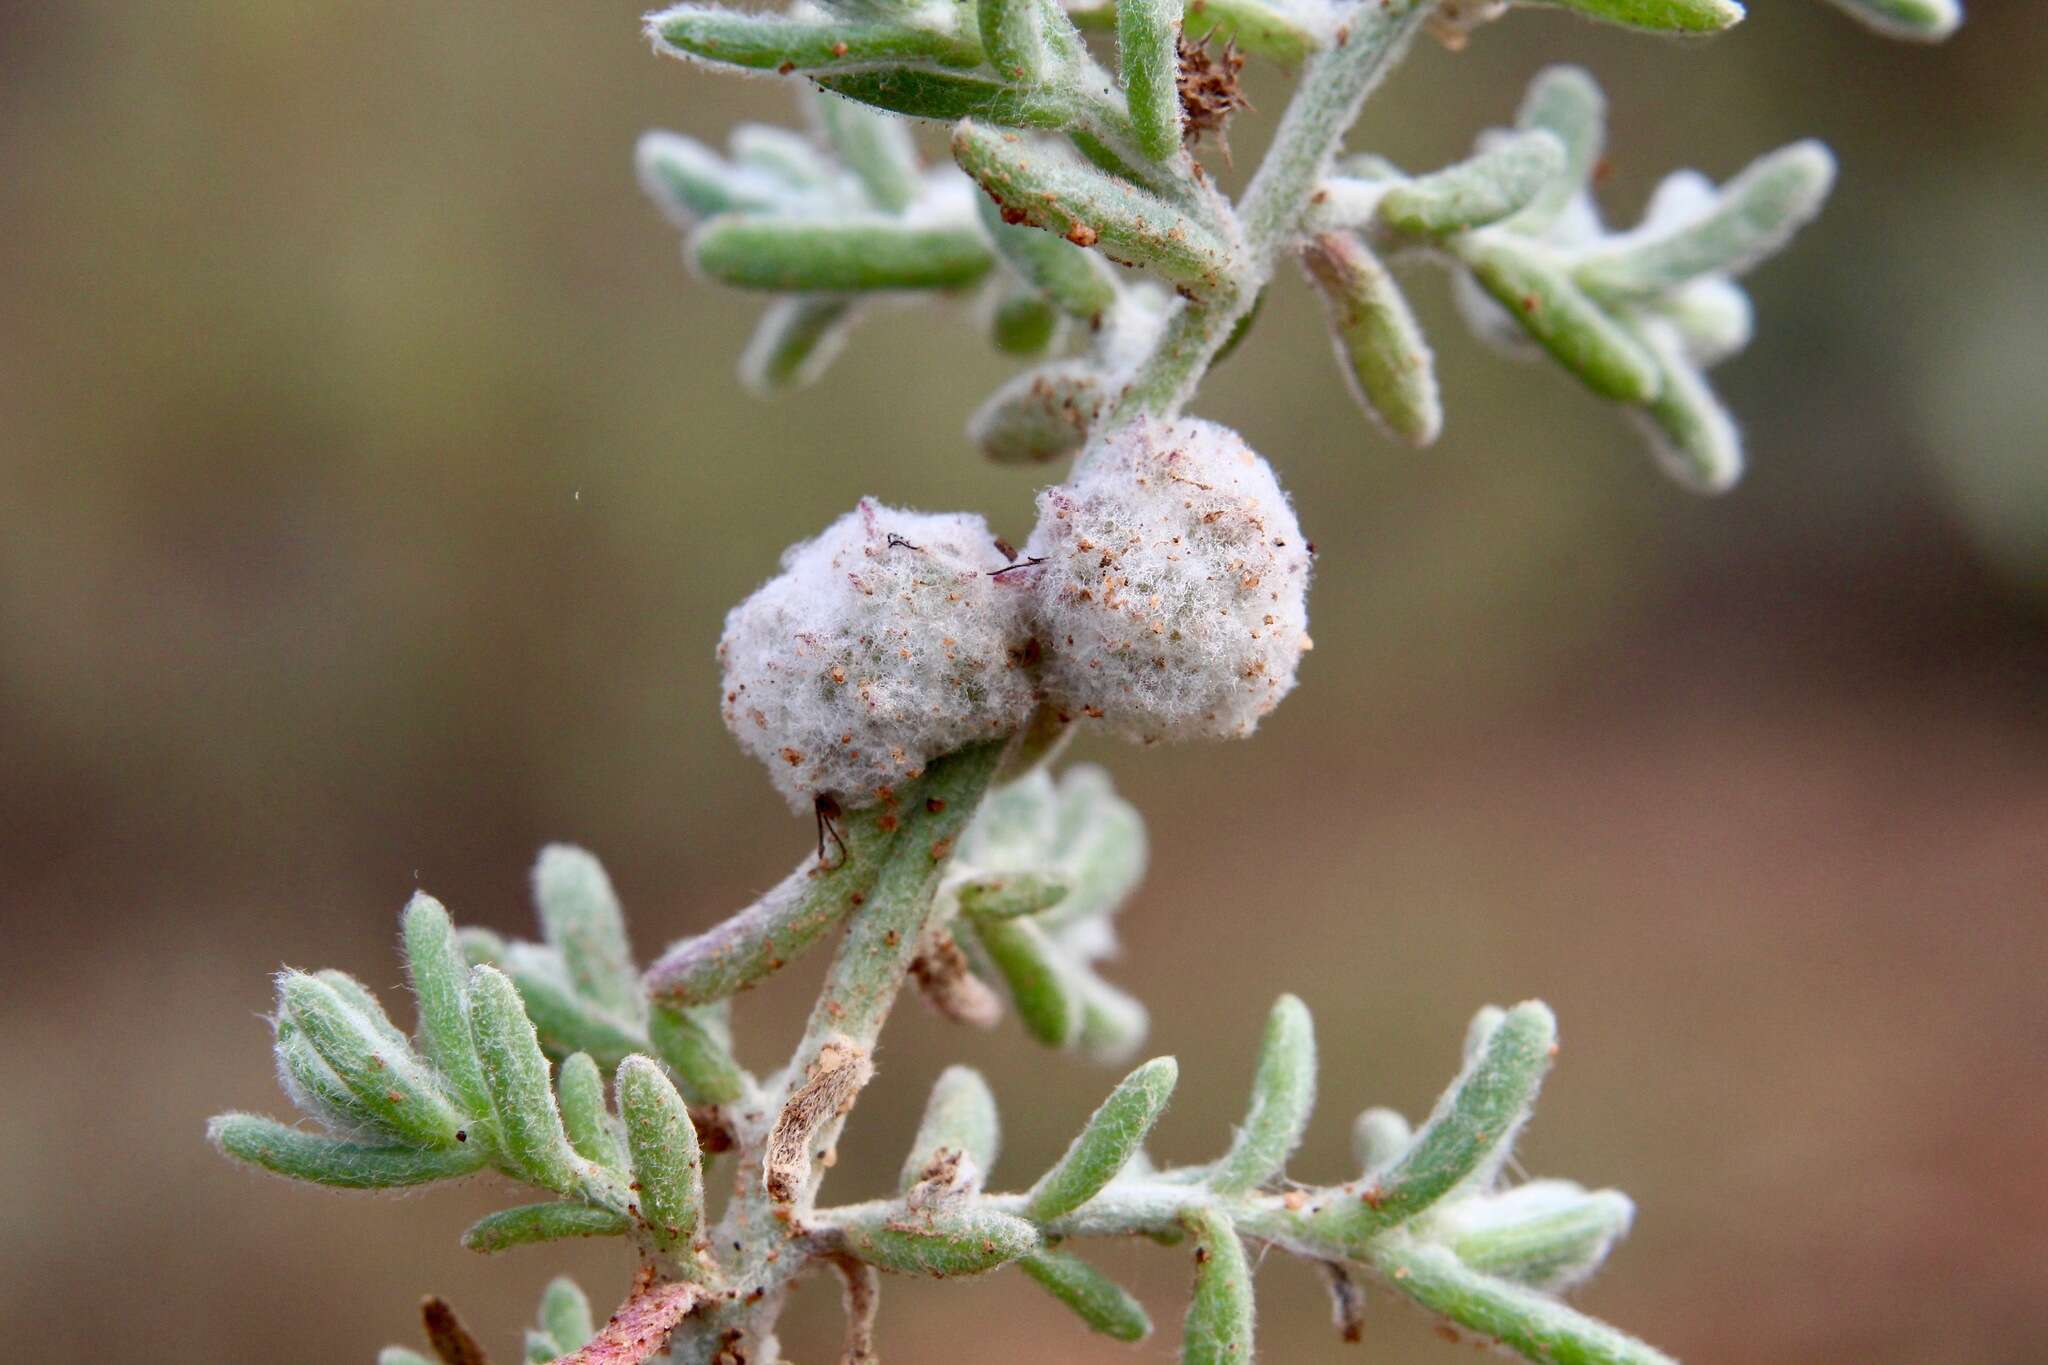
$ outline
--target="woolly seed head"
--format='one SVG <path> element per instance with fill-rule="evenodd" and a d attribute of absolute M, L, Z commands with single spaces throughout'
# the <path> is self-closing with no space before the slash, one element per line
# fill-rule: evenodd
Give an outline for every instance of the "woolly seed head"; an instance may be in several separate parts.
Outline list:
<path fill-rule="evenodd" d="M 1028 668 L 1027 585 L 993 574 L 1007 564 L 983 518 L 968 514 L 920 514 L 864 500 L 819 536 L 791 547 L 782 557 L 782 571 L 729 613 L 718 651 L 722 672 L 724 719 L 745 750 L 767 765 L 776 787 L 800 813 L 827 792 L 849 810 L 874 803 L 883 788 L 918 775 L 928 761 L 975 740 L 1005 735 L 1021 727 L 1034 702 L 1034 687 Z"/>
<path fill-rule="evenodd" d="M 1246 736 L 1294 685 L 1300 656 L 1308 649 L 1305 602 L 1312 558 L 1295 516 L 1269 465 L 1232 430 L 1208 422 L 1143 420 L 1107 435 L 1082 457 L 1074 481 L 1039 494 L 1040 519 L 1026 554 L 1046 561 L 1031 572 L 1044 651 L 1042 678 L 1050 701 L 1077 715 L 1097 719 L 1111 732 L 1137 742 Z"/>

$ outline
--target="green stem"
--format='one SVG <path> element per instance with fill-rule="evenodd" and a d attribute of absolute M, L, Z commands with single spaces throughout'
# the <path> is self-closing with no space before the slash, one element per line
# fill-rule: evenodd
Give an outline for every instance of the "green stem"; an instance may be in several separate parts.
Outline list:
<path fill-rule="evenodd" d="M 719 1263 L 719 1281 L 742 1291 L 689 1317 L 678 1330 L 670 1355 L 680 1362 L 712 1361 L 732 1336 L 758 1342 L 770 1338 L 790 1280 L 809 1264 L 805 1224 L 822 1171 L 816 1169 L 792 1206 L 776 1206 L 763 1187 L 762 1164 L 767 1138 L 783 1105 L 801 1084 L 826 1043 L 838 1038 L 871 1052 L 906 979 L 933 908 L 938 881 L 958 837 L 979 806 L 1001 763 L 1007 743 L 992 740 L 935 760 L 903 809 L 902 822 L 865 904 L 849 920 L 804 1033 L 778 1085 L 772 1082 L 763 1103 L 732 1116 L 739 1135 L 735 1193 L 708 1244 Z M 829 1119 L 813 1136 L 817 1151 L 829 1149 L 844 1123 L 844 1114 Z"/>
<path fill-rule="evenodd" d="M 1142 414 L 1168 418 L 1178 413 L 1273 273 L 1279 256 L 1299 236 L 1320 182 L 1368 97 L 1432 7 L 1428 0 L 1371 0 L 1352 9 L 1339 31 L 1340 43 L 1311 57 L 1266 156 L 1242 200 L 1237 216 L 1242 232 L 1242 271 L 1233 285 L 1209 299 L 1182 301 L 1152 352 L 1137 367 L 1110 415 L 1110 425 Z"/>

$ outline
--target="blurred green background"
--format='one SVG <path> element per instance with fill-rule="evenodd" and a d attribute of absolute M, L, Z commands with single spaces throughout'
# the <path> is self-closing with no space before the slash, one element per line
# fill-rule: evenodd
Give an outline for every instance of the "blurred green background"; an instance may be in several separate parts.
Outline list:
<path fill-rule="evenodd" d="M 615 1245 L 468 1257 L 455 1235 L 503 1193 L 479 1185 L 404 1198 L 326 1196 L 231 1169 L 201 1142 L 203 1117 L 229 1106 L 281 1111 L 267 1061 L 268 971 L 334 964 L 394 988 L 394 914 L 419 885 L 471 922 L 523 931 L 525 868 L 543 840 L 583 841 L 609 864 L 647 951 L 732 911 L 785 870 L 810 841 L 719 727 L 712 650 L 722 612 L 855 496 L 976 511 L 1021 537 L 1038 473 L 981 466 L 959 435 L 967 412 L 1005 373 L 960 307 L 887 311 L 817 389 L 779 408 L 749 401 L 730 377 L 757 304 L 692 282 L 629 171 L 635 134 L 659 124 L 717 139 L 735 117 L 785 119 L 789 91 L 690 71 L 649 55 L 631 8 L 519 0 L 202 0 L 169 9 L 11 1 L 0 8 L 0 885 L 5 934 L 0 1320 L 38 1361 L 369 1361 L 378 1344 L 411 1338 L 418 1294 L 447 1293 L 502 1351 L 563 1259 L 603 1299 L 627 1274 Z M 1625 219 L 1675 163 L 1726 176 L 1757 151 L 1812 133 L 1838 149 L 1845 173 L 1828 215 L 1755 282 L 1762 335 L 1718 380 L 1747 423 L 1755 468 L 1733 497 L 1701 503 L 1662 482 L 1625 424 L 1549 370 L 1504 362 L 1463 339 L 1436 279 L 1415 287 L 1440 348 L 1452 423 L 1438 450 L 1395 451 L 1348 407 L 1310 302 L 1290 279 L 1199 404 L 1273 457 L 1321 551 L 1304 685 L 1249 744 L 1150 752 L 1091 745 L 1153 822 L 1155 874 L 1125 919 L 1132 984 L 1187 1077 L 1157 1147 L 1193 1160 L 1225 1138 L 1270 998 L 1296 989 L 1322 1025 L 1325 1107 L 1296 1174 L 1341 1178 L 1348 1116 L 1370 1101 L 1422 1111 L 1451 1072 L 1471 1008 L 1541 994 L 1563 1016 L 1566 1051 L 1522 1156 L 1528 1168 L 1632 1191 L 1639 1231 L 1583 1301 L 1689 1360 L 2020 1363 L 2048 1350 L 2048 647 L 2048 33 L 2035 6 L 2006 0 L 1933 52 L 1880 43 L 1818 5 L 1768 3 L 1727 39 L 1683 46 L 1518 15 L 1455 56 L 1424 43 L 1353 139 L 1418 167 L 1459 154 L 1546 60 L 1584 59 L 1614 99 L 1610 212 Z M 908 1004 L 833 1180 L 847 1199 L 880 1190 L 944 1061 L 985 1066 L 1011 1119 L 1004 1178 L 1028 1181 L 1114 1078 L 1020 1040 L 947 1030 Z M 1187 1270 L 1178 1255 L 1118 1246 L 1104 1260 L 1145 1292 L 1166 1329 L 1140 1349 L 1100 1345 L 1012 1272 L 964 1285 L 890 1285 L 882 1338 L 890 1362 L 1171 1360 Z M 1417 1317 L 1377 1294 L 1363 1350 L 1338 1345 L 1310 1269 L 1274 1256 L 1260 1275 L 1268 1360 L 1460 1359 Z M 816 974 L 810 963 L 743 1002 L 747 1059 L 781 1056 Z M 835 1294 L 801 1294 L 784 1339 L 793 1361 L 836 1358 Z M 1241 177 L 1285 95 L 1267 71 L 1233 137 Z"/>

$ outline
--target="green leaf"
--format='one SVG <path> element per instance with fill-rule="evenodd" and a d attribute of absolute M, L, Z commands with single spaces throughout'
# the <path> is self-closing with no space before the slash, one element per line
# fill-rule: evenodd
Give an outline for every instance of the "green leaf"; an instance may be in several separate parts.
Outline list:
<path fill-rule="evenodd" d="M 1373 1107 L 1361 1112 L 1354 1121 L 1352 1129 L 1352 1152 L 1362 1171 L 1370 1174 L 1390 1164 L 1404 1152 L 1412 1140 L 1412 1129 L 1406 1118 L 1396 1111 L 1382 1107 Z"/>
<path fill-rule="evenodd" d="M 1389 272 L 1360 241 L 1347 233 L 1328 233 L 1315 237 L 1302 252 L 1303 265 L 1322 296 L 1340 364 L 1356 401 L 1390 433 L 1413 446 L 1427 446 L 1440 434 L 1443 417 L 1432 352 L 1409 305 Z"/>
<path fill-rule="evenodd" d="M 1385 1229 L 1409 1220 L 1456 1188 L 1504 1160 L 1521 1126 L 1525 1123 L 1551 1059 L 1556 1036 L 1554 1016 L 1542 1003 L 1528 1002 L 1511 1009 L 1399 1157 L 1383 1169 L 1369 1175 L 1357 1198 L 1337 1201 L 1312 1219 L 1354 1250 Z"/>
<path fill-rule="evenodd" d="M 1184 28 L 1190 41 L 1212 40 L 1232 42 L 1238 49 L 1292 66 L 1328 45 L 1324 36 L 1284 6 L 1257 0 L 1184 0 Z M 1069 6 L 1068 14 L 1080 27 L 1107 30 L 1116 27 L 1116 6 L 1108 0 L 1089 0 Z"/>
<path fill-rule="evenodd" d="M 575 1154 L 569 1145 L 550 1085 L 548 1064 L 512 980 L 493 967 L 474 967 L 469 984 L 472 1022 L 485 1080 L 497 1114 L 498 1146 L 508 1168 L 531 1183 L 565 1193 L 577 1190 L 579 1178 Z"/>
<path fill-rule="evenodd" d="M 1024 86 L 1044 84 L 1056 59 L 1047 42 L 1046 11 L 1040 0 L 977 0 L 978 27 L 988 62 L 998 73 Z"/>
<path fill-rule="evenodd" d="M 961 883 L 955 890 L 962 913 L 1002 920 L 1038 914 L 1060 903 L 1067 894 L 1066 884 L 1040 873 L 1023 872 L 1014 874 L 980 877 Z"/>
<path fill-rule="evenodd" d="M 419 1147 L 455 1147 L 467 1122 L 442 1093 L 430 1071 L 389 1024 L 367 1016 L 328 983 L 300 972 L 285 972 L 278 981 L 280 1035 L 291 1029 L 323 1061 L 353 1100 L 356 1111 L 382 1131 Z"/>
<path fill-rule="evenodd" d="M 1041 355 L 1051 347 L 1059 334 L 1062 317 L 1039 293 L 1018 289 L 997 301 L 990 317 L 991 339 L 996 348 L 1003 353 L 1025 357 Z"/>
<path fill-rule="evenodd" d="M 696 1133 L 684 1102 L 657 1063 L 646 1057 L 632 1056 L 621 1063 L 615 1076 L 619 1109 L 625 1125 L 639 1197 L 639 1211 L 655 1245 L 664 1251 L 687 1245 L 698 1228 L 704 1201 L 701 1158 Z"/>
<path fill-rule="evenodd" d="M 838 356 L 858 317 L 853 301 L 842 294 L 801 294 L 774 301 L 762 316 L 739 362 L 740 381 L 753 393 L 762 397 L 815 384 Z"/>
<path fill-rule="evenodd" d="M 1149 1025 L 1149 1014 L 1143 1004 L 1125 992 L 1107 983 L 1090 971 L 1080 969 L 1075 975 L 1082 1006 L 1082 1017 L 1078 1040 L 1081 1050 L 1096 1061 L 1111 1065 L 1126 1060 L 1144 1041 Z"/>
<path fill-rule="evenodd" d="M 943 66 L 970 68 L 981 64 L 979 45 L 949 33 L 887 22 L 802 18 L 774 12 L 743 12 L 711 6 L 681 5 L 649 15 L 645 23 L 658 48 L 671 54 L 755 70 L 819 72 L 865 67 L 878 63 L 930 61 Z"/>
<path fill-rule="evenodd" d="M 1580 67 L 1554 66 L 1542 70 L 1532 82 L 1518 113 L 1517 127 L 1524 130 L 1545 130 L 1557 138 L 1566 150 L 1565 166 L 1510 223 L 1518 232 L 1539 233 L 1553 225 L 1573 198 L 1589 184 L 1605 147 L 1606 100 L 1592 77 Z"/>
<path fill-rule="evenodd" d="M 1064 1047 L 1074 1039 L 1082 1023 L 1082 1003 L 1070 967 L 1041 926 L 1029 919 L 1002 919 L 969 914 L 967 921 L 989 960 L 1006 983 L 1021 1022 L 1030 1035 L 1050 1047 Z"/>
<path fill-rule="evenodd" d="M 412 1186 L 471 1174 L 483 1164 L 483 1152 L 466 1144 L 443 1150 L 369 1145 L 317 1135 L 258 1115 L 232 1113 L 215 1117 L 208 1125 L 208 1138 L 223 1154 L 283 1176 L 341 1188 L 366 1189 Z"/>
<path fill-rule="evenodd" d="M 917 198 L 920 187 L 919 158 L 908 127 L 901 119 L 820 90 L 813 95 L 820 125 L 843 163 L 859 178 L 870 202 L 885 213 L 900 214 Z"/>
<path fill-rule="evenodd" d="M 1092 1330 L 1122 1342 L 1135 1343 L 1150 1335 L 1152 1325 L 1142 1305 L 1122 1287 L 1081 1258 L 1063 1251 L 1045 1251 L 1024 1258 L 1018 1263 L 1026 1275 L 1075 1312 Z"/>
<path fill-rule="evenodd" d="M 1117 0 L 1116 9 L 1119 63 L 1123 91 L 1139 147 L 1157 162 L 1174 158 L 1182 148 L 1182 112 L 1178 86 L 1179 69 L 1177 43 L 1181 27 L 1181 0 Z"/>
<path fill-rule="evenodd" d="M 1199 1206 L 1182 1213 L 1181 1220 L 1194 1241 L 1195 1276 L 1193 1296 L 1185 1318 L 1182 1365 L 1245 1365 L 1253 1359 L 1255 1306 L 1250 1268 L 1230 1217 L 1218 1209 Z"/>
<path fill-rule="evenodd" d="M 1287 1160 L 1299 1144 L 1314 1107 L 1316 1076 L 1316 1050 L 1312 1020 L 1306 1007 L 1296 996 L 1284 995 L 1275 1004 L 1268 1021 L 1254 1079 L 1250 1109 L 1228 1153 L 1212 1170 L 1204 1182 L 1220 1194 L 1235 1195 L 1255 1190 L 1283 1172 Z"/>
<path fill-rule="evenodd" d="M 1042 1242 L 1035 1226 L 1021 1218 L 974 1207 L 953 1211 L 910 1212 L 899 1205 L 862 1206 L 863 1212 L 841 1223 L 849 1250 L 859 1258 L 888 1271 L 942 1278 L 983 1273 L 1038 1251 Z"/>
<path fill-rule="evenodd" d="M 728 146 L 736 163 L 743 168 L 754 170 L 784 185 L 797 197 L 832 188 L 840 172 L 811 137 L 780 126 L 741 122 L 729 133 Z"/>
<path fill-rule="evenodd" d="M 550 1281 L 543 1293 L 538 1320 L 541 1328 L 561 1352 L 568 1353 L 581 1348 L 595 1335 L 596 1327 L 588 1297 L 572 1279 L 562 1275 Z"/>
<path fill-rule="evenodd" d="M 985 1179 L 993 1167 L 999 1147 L 1000 1129 L 995 1100 L 984 1078 L 973 1068 L 957 1064 L 946 1069 L 935 1082 L 899 1179 L 899 1191 L 907 1194 L 944 1150 L 969 1158 L 978 1176 Z"/>
<path fill-rule="evenodd" d="M 1063 130 L 1075 120 L 1077 111 L 1065 91 L 1047 87 L 1018 88 L 990 78 L 914 67 L 886 69 L 828 74 L 817 78 L 820 86 L 863 104 L 912 117 L 945 122 L 968 118 L 996 126 Z"/>
<path fill-rule="evenodd" d="M 394 1047 L 409 1050 L 411 1045 L 405 1033 L 395 1025 L 370 989 L 355 977 L 337 969 L 323 969 L 312 973 L 313 977 L 331 989 Z"/>
<path fill-rule="evenodd" d="M 1645 403 L 1656 396 L 1661 375 L 1654 358 L 1574 283 L 1568 272 L 1539 245 L 1495 233 L 1483 233 L 1457 239 L 1456 252 L 1472 271 L 1474 279 L 1559 363 L 1600 396 L 1624 402 Z"/>
<path fill-rule="evenodd" d="M 1113 260 L 1152 266 L 1174 282 L 1199 293 L 1221 287 L 1232 263 L 1222 240 L 1173 204 L 1095 170 L 1049 144 L 967 122 L 956 127 L 951 144 L 957 162 L 999 203 L 1006 218 L 1059 234 L 1077 245 L 1096 247 Z"/>
<path fill-rule="evenodd" d="M 1557 1365 L 1675 1365 L 1671 1358 L 1640 1341 L 1572 1309 L 1556 1299 L 1468 1268 L 1448 1249 L 1396 1234 L 1373 1243 L 1369 1254 L 1375 1268 L 1389 1284 L 1432 1311 L 1531 1358 Z"/>
<path fill-rule="evenodd" d="M 1106 400 L 1094 364 L 1079 360 L 1058 362 L 1021 373 L 997 390 L 970 419 L 967 434 L 984 456 L 1001 464 L 1045 463 L 1079 451 Z"/>
<path fill-rule="evenodd" d="M 636 172 L 644 191 L 676 225 L 687 228 L 705 219 L 729 212 L 763 213 L 789 209 L 789 198 L 778 186 L 755 172 L 740 170 L 694 139 L 666 131 L 651 131 L 641 135 L 635 151 Z"/>
<path fill-rule="evenodd" d="M 587 1053 L 578 1052 L 567 1057 L 561 1065 L 557 1082 L 560 1109 L 565 1133 L 573 1149 L 585 1159 L 618 1171 L 628 1170 L 628 1159 L 605 1104 L 604 1080 L 598 1066 Z"/>
<path fill-rule="evenodd" d="M 1099 256 L 1040 229 L 1005 222 L 999 205 L 985 194 L 976 197 L 978 210 L 999 254 L 1029 282 L 1069 315 L 1093 323 L 1116 304 L 1118 293 L 1112 267 Z"/>
<path fill-rule="evenodd" d="M 745 1094 L 747 1076 L 729 1052 L 729 1035 L 724 1023 L 725 1006 L 680 1007 L 657 1003 L 649 1014 L 649 1034 L 656 1051 L 675 1073 L 679 1087 L 689 1103 L 718 1105 L 736 1102 Z"/>
<path fill-rule="evenodd" d="M 544 847 L 532 872 L 533 893 L 546 941 L 559 952 L 574 990 L 620 1021 L 636 1021 L 645 1014 L 645 1002 L 624 924 L 623 912 L 609 878 L 596 858 L 585 850 L 564 843 Z"/>
<path fill-rule="evenodd" d="M 1460 1200 L 1430 1217 L 1427 1237 L 1450 1247 L 1470 1268 L 1553 1293 L 1582 1281 L 1600 1266 L 1616 1241 L 1627 1233 L 1633 1219 L 1633 1203 L 1615 1190 L 1590 1192 L 1569 1181 L 1544 1180 L 1525 1183 L 1501 1194 Z"/>
<path fill-rule="evenodd" d="M 1739 429 L 1697 365 L 1686 355 L 1683 340 L 1668 324 L 1649 323 L 1638 333 L 1661 367 L 1662 380 L 1657 397 L 1643 409 L 1650 446 L 1661 468 L 1682 485 L 1703 494 L 1718 494 L 1732 488 L 1743 472 L 1744 458 Z"/>
<path fill-rule="evenodd" d="M 518 988 L 526 1012 L 546 1048 L 559 1056 L 575 1051 L 589 1052 L 603 1067 L 615 1066 L 625 1055 L 645 1048 L 639 1032 L 609 1015 L 595 1003 L 576 994 L 558 957 L 552 950 L 522 943 L 509 946 L 502 969 Z"/>
<path fill-rule="evenodd" d="M 1783 248 L 1797 230 L 1819 213 L 1834 180 L 1834 157 L 1822 144 L 1808 140 L 1763 156 L 1721 188 L 1712 209 L 1675 228 L 1621 241 L 1580 261 L 1573 273 L 1582 287 L 1601 298 L 1624 299 L 1657 295 L 1703 275 L 1740 274 Z"/>
<path fill-rule="evenodd" d="M 1543 189 L 1566 171 L 1566 150 L 1556 135 L 1543 128 L 1500 135 L 1470 160 L 1389 188 L 1379 200 L 1379 216 L 1388 226 L 1413 235 L 1434 238 L 1496 222 L 1526 208 Z"/>
<path fill-rule="evenodd" d="M 690 241 L 694 267 L 709 277 L 736 287 L 785 291 L 850 291 L 958 288 L 973 284 L 986 274 L 994 261 L 981 234 L 967 227 L 912 227 L 895 218 L 859 218 L 849 215 L 834 219 L 722 217 L 703 225 Z"/>
<path fill-rule="evenodd" d="M 1125 1168 L 1139 1150 L 1162 1112 L 1177 1082 L 1178 1066 L 1173 1057 L 1157 1057 L 1132 1072 L 1098 1108 L 1058 1162 L 1034 1186 L 1026 1197 L 1025 1214 L 1036 1222 L 1050 1222 L 1085 1205 Z"/>
<path fill-rule="evenodd" d="M 1681 34 L 1704 34 L 1722 31 L 1740 22 L 1746 16 L 1743 7 L 1732 0 L 1519 0 L 1523 3 L 1570 9 L 1592 19 L 1638 29 Z"/>
<path fill-rule="evenodd" d="M 471 1251 L 489 1254 L 528 1244 L 576 1238 L 626 1235 L 631 1224 L 619 1214 L 572 1201 L 514 1207 L 495 1212 L 477 1221 L 463 1235 L 463 1246 Z"/>
<path fill-rule="evenodd" d="M 432 897 L 416 893 L 402 914 L 401 929 L 407 968 L 417 1004 L 419 1043 L 428 1060 L 450 1081 L 460 1102 L 477 1118 L 486 1120 L 491 1111 L 488 1090 L 484 1083 L 469 1020 L 466 987 L 468 967 L 447 910 Z"/>
<path fill-rule="evenodd" d="M 1963 12 L 1958 0 L 1833 0 L 1837 7 L 1876 31 L 1892 38 L 1926 42 L 1938 42 L 1950 37 L 1962 21 Z"/>

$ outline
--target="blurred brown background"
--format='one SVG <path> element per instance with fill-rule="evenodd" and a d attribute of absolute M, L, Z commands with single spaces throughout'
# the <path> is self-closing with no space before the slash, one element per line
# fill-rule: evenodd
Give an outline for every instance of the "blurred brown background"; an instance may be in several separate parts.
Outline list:
<path fill-rule="evenodd" d="M 525 867 L 544 839 L 581 840 L 607 860 L 648 951 L 741 905 L 809 841 L 719 728 L 711 651 L 722 611 L 862 491 L 1027 529 L 1034 474 L 979 465 L 958 434 L 972 403 L 1006 373 L 956 308 L 887 313 L 817 390 L 780 409 L 746 400 L 730 377 L 756 303 L 691 283 L 629 172 L 633 137 L 653 124 L 715 137 L 736 117 L 785 118 L 789 94 L 651 58 L 629 8 L 518 0 L 200 0 L 172 8 L 10 2 L 0 29 L 0 906 L 4 906 L 0 1320 L 38 1361 L 364 1361 L 412 1332 L 416 1296 L 444 1291 L 505 1351 L 560 1261 L 603 1299 L 626 1273 L 616 1246 L 470 1258 L 454 1237 L 501 1189 L 350 1198 L 270 1182 L 214 1158 L 201 1122 L 228 1106 L 282 1111 L 266 1057 L 269 970 L 334 964 L 395 987 L 394 914 L 423 885 L 471 922 L 523 931 Z M 1153 821 L 1155 874 L 1126 919 L 1132 983 L 1188 1076 L 1157 1148 L 1193 1160 L 1225 1138 L 1269 999 L 1298 990 L 1322 1026 L 1325 1106 L 1297 1174 L 1340 1178 L 1348 1117 L 1368 1101 L 1427 1108 L 1475 1005 L 1541 994 L 1562 1014 L 1567 1046 L 1523 1161 L 1638 1197 L 1639 1231 L 1584 1302 L 1692 1361 L 2023 1362 L 2048 1352 L 2048 926 L 2048 382 L 2048 27 L 2008 0 L 1934 52 L 1882 44 L 1815 4 L 1767 3 L 1728 39 L 1690 47 L 1517 15 L 1455 58 L 1427 44 L 1382 94 L 1356 140 L 1420 167 L 1457 155 L 1545 60 L 1585 59 L 1614 98 L 1612 214 L 1631 217 L 1659 173 L 1684 161 L 1724 177 L 1755 152 L 1812 133 L 1839 150 L 1844 182 L 1825 219 L 1755 281 L 1762 337 L 1719 381 L 1748 423 L 1754 473 L 1730 499 L 1700 503 L 1660 480 L 1624 424 L 1552 372 L 1501 361 L 1461 337 L 1438 279 L 1416 285 L 1442 353 L 1452 426 L 1435 452 L 1397 453 L 1347 407 L 1309 303 L 1289 280 L 1199 409 L 1243 428 L 1280 466 L 1322 551 L 1305 685 L 1249 745 L 1154 752 L 1094 747 Z M 986 1066 L 1012 1119 L 1002 1176 L 1021 1183 L 1054 1154 L 1112 1078 L 1020 1040 L 948 1032 L 907 1005 L 833 1183 L 847 1199 L 878 1191 L 946 1059 Z M 1163 1331 L 1136 1350 L 1099 1344 L 1010 1272 L 965 1286 L 890 1286 L 883 1339 L 891 1362 L 1171 1360 L 1187 1270 L 1178 1256 L 1131 1246 L 1104 1258 L 1148 1295 Z M 1377 1295 L 1365 1348 L 1339 1346 L 1309 1270 L 1276 1256 L 1260 1276 L 1268 1360 L 1454 1360 L 1419 1318 Z M 765 1066 L 787 1046 L 816 971 L 811 963 L 744 1003 L 745 1056 Z M 834 1359 L 837 1307 L 823 1286 L 801 1296 L 785 1338 L 794 1361 Z M 1267 72 L 1233 141 L 1249 164 L 1284 93 Z"/>

